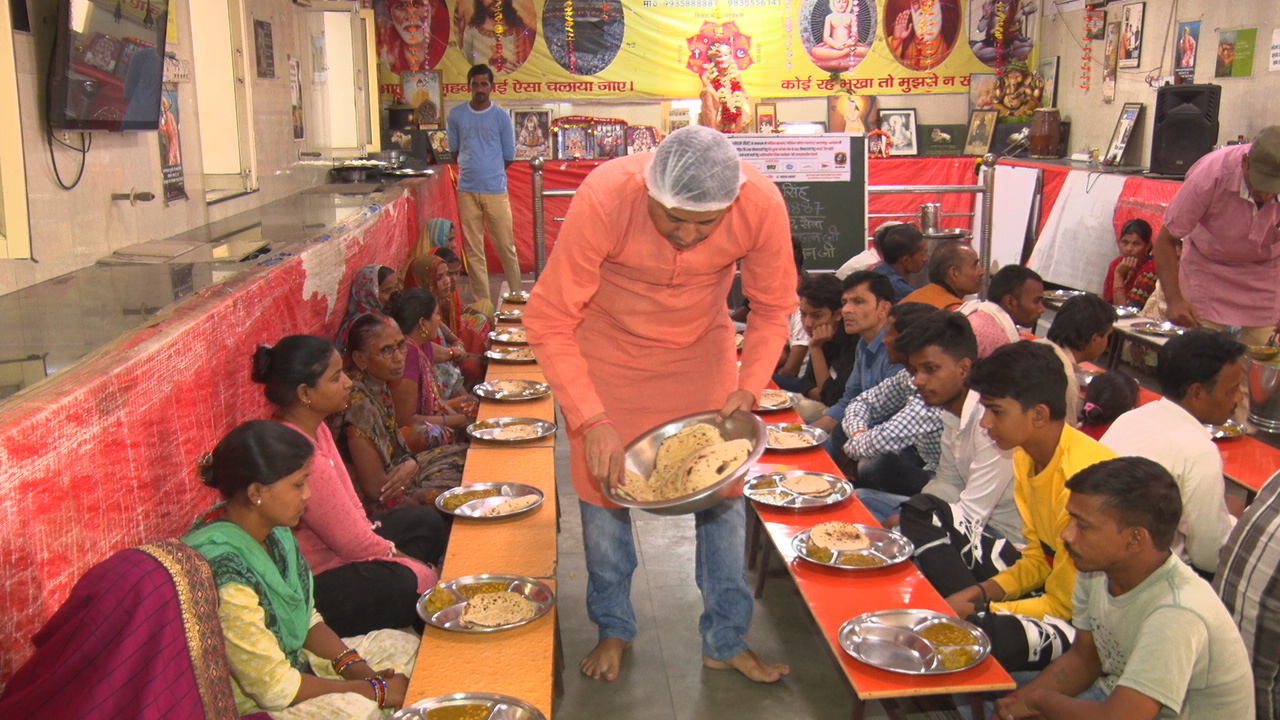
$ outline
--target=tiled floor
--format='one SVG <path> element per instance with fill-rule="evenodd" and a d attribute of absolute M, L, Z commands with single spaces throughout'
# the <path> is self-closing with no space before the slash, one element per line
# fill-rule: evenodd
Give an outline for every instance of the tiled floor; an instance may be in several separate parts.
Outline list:
<path fill-rule="evenodd" d="M 756 607 L 748 642 L 765 660 L 789 663 L 792 675 L 773 685 L 754 684 L 734 672 L 707 670 L 702 665 L 697 620 L 703 605 L 693 577 L 693 520 L 690 516 L 664 517 L 636 511 L 633 517 L 639 565 L 633 580 L 632 596 L 640 626 L 634 648 L 625 655 L 621 679 L 611 683 L 589 679 L 578 670 L 578 661 L 596 645 L 596 629 L 585 613 L 586 576 L 577 499 L 568 474 L 568 444 L 562 430 L 557 445 L 557 468 L 562 516 L 557 579 L 559 592 L 558 604 L 565 660 L 564 694 L 559 700 L 555 720 L 607 718 L 611 720 L 692 720 L 705 718 L 821 720 L 851 717 L 852 694 L 793 584 L 786 578 L 771 580 Z M 867 719 L 889 718 L 875 702 L 868 707 Z"/>

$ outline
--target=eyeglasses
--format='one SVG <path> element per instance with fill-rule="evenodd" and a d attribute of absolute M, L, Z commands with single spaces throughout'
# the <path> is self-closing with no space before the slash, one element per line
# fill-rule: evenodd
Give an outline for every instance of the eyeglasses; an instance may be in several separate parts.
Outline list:
<path fill-rule="evenodd" d="M 385 360 L 390 360 L 398 354 L 405 354 L 407 351 L 407 341 L 403 339 L 397 343 L 386 345 L 379 349 L 370 353 L 378 356 Z"/>

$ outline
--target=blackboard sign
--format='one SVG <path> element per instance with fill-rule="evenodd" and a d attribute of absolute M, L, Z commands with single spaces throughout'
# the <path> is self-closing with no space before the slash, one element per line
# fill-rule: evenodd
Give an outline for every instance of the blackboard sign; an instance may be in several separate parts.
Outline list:
<path fill-rule="evenodd" d="M 867 196 L 865 138 L 849 134 L 799 135 L 794 136 L 773 134 L 749 135 L 729 135 L 742 158 L 759 169 L 777 185 L 786 203 L 790 217 L 792 236 L 802 243 L 805 269 L 836 269 L 851 257 L 865 249 Z"/>

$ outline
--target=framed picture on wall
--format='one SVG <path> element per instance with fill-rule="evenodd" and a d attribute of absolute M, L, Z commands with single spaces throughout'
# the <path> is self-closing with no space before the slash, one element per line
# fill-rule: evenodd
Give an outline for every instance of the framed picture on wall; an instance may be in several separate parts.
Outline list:
<path fill-rule="evenodd" d="M 448 163 L 453 161 L 453 155 L 448 145 L 447 132 L 444 130 L 426 130 L 432 154 L 436 163 L 441 164 Z"/>
<path fill-rule="evenodd" d="M 1056 83 L 1059 67 L 1059 56 L 1043 57 L 1039 60 L 1037 71 L 1044 83 L 1043 87 L 1041 107 L 1057 108 L 1056 97 Z"/>
<path fill-rule="evenodd" d="M 553 156 L 552 135 L 550 131 L 551 113 L 550 109 L 513 110 L 512 115 L 516 138 L 516 148 L 515 159 L 520 160 L 528 160 L 538 156 L 548 160 Z"/>
<path fill-rule="evenodd" d="M 1103 159 L 1103 165 L 1121 165 L 1128 142 L 1134 127 L 1143 107 L 1143 103 L 1132 102 L 1124 104 L 1109 144 L 1107 152 Z"/>
<path fill-rule="evenodd" d="M 655 150 L 659 142 L 657 128 L 650 126 L 628 126 L 626 130 L 627 154 L 633 154 Z"/>
<path fill-rule="evenodd" d="M 759 103 L 755 105 L 755 123 L 754 132 L 759 133 L 772 133 L 777 131 L 777 119 L 776 104 L 770 103 Z"/>
<path fill-rule="evenodd" d="M 1134 2 L 1122 6 L 1121 37 L 1118 67 L 1123 68 L 1138 68 L 1141 63 L 1141 51 L 1143 36 L 1143 22 L 1145 6 L 1145 2 Z"/>
<path fill-rule="evenodd" d="M 419 72 L 406 72 L 401 75 L 402 91 L 405 103 L 414 108 L 414 121 L 420 129 L 432 129 L 441 127 L 442 116 L 440 111 L 441 105 L 441 74 L 435 71 L 421 71 Z"/>
<path fill-rule="evenodd" d="M 912 109 L 880 109 L 880 129 L 887 133 L 890 140 L 889 156 L 913 156 L 918 154 L 919 148 L 917 137 L 916 110 Z"/>
<path fill-rule="evenodd" d="M 991 145 L 997 120 L 997 111 L 993 109 L 974 110 L 970 120 L 967 137 L 964 148 L 964 153 L 968 155 L 983 155 L 987 153 Z"/>
<path fill-rule="evenodd" d="M 917 126 L 920 155 L 935 156 L 962 155 L 965 147 L 967 125 L 961 124 L 927 125 L 922 124 Z"/>

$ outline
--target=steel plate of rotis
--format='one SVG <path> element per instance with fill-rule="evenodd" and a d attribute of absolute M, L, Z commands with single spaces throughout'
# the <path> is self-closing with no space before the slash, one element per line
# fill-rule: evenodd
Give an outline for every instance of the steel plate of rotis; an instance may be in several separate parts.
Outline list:
<path fill-rule="evenodd" d="M 553 422 L 524 417 L 501 417 L 473 423 L 465 430 L 473 439 L 503 443 L 515 443 L 541 439 L 553 435 L 558 427 Z"/>
<path fill-rule="evenodd" d="M 484 356 L 500 363 L 529 364 L 536 362 L 536 358 L 532 349 L 527 347 L 494 347 L 484 353 Z"/>
<path fill-rule="evenodd" d="M 515 575 L 493 574 L 481 574 L 461 577 L 440 583 L 420 597 L 417 606 L 418 615 L 428 624 L 444 630 L 468 633 L 487 633 L 512 629 L 535 621 L 545 615 L 555 603 L 555 594 L 547 584 L 533 578 Z M 471 597 L 500 592 L 509 592 L 519 596 L 533 605 L 532 615 L 510 624 L 491 626 L 468 624 L 463 621 L 463 614 Z"/>
<path fill-rule="evenodd" d="M 490 332 L 488 336 L 491 341 L 508 345 L 527 345 L 528 343 L 526 332 L 524 328 L 500 328 L 500 329 Z"/>
<path fill-rule="evenodd" d="M 787 451 L 808 450 L 820 445 L 828 439 L 828 433 L 820 428 L 802 424 L 767 424 L 767 449 L 774 451 Z"/>
<path fill-rule="evenodd" d="M 424 699 L 406 706 L 391 716 L 391 720 L 546 720 L 545 715 L 533 705 L 517 698 L 493 693 L 456 693 Z"/>
<path fill-rule="evenodd" d="M 849 551 L 831 551 L 821 552 L 810 545 L 810 530 L 801 531 L 793 539 L 792 544 L 797 556 L 809 562 L 842 570 L 856 571 L 871 570 L 898 564 L 909 559 L 914 551 L 914 545 L 910 540 L 895 532 L 877 527 L 862 525 L 854 525 L 871 541 L 871 545 L 867 550 Z"/>
<path fill-rule="evenodd" d="M 521 323 L 523 316 L 523 310 L 517 309 L 512 309 L 508 310 L 499 310 L 494 312 L 494 317 L 497 322 L 514 323 Z"/>
<path fill-rule="evenodd" d="M 965 620 L 930 610 L 905 609 L 873 612 L 852 618 L 841 627 L 838 638 L 842 648 L 857 660 L 884 670 L 915 675 L 934 675 L 958 672 L 972 667 L 983 661 L 990 653 L 990 641 L 981 629 Z"/>
<path fill-rule="evenodd" d="M 526 484 L 511 482 L 475 483 L 453 488 L 437 496 L 434 504 L 441 512 L 459 517 L 486 520 L 499 520 L 527 513 L 541 505 L 545 495 L 537 488 Z"/>
<path fill-rule="evenodd" d="M 1148 320 L 1135 322 L 1129 325 L 1129 329 L 1146 334 L 1165 337 L 1169 337 L 1182 334 L 1186 329 L 1167 321 L 1160 322 Z"/>
<path fill-rule="evenodd" d="M 715 412 L 698 413 L 678 418 L 653 428 L 626 446 L 625 469 L 648 479 L 653 474 L 662 443 L 682 430 L 701 424 L 715 426 L 727 441 L 748 440 L 753 447 L 746 460 L 736 470 L 714 483 L 688 495 L 671 499 L 651 501 L 637 500 L 611 487 L 603 488 L 607 498 L 617 504 L 663 515 L 689 514 L 708 508 L 738 494 L 746 474 L 759 459 L 765 450 L 766 434 L 764 423 L 754 414 L 739 411 L 717 423 Z"/>
<path fill-rule="evenodd" d="M 850 497 L 853 492 L 852 485 L 844 479 L 833 475 L 799 470 L 758 475 L 749 479 L 744 488 L 744 492 L 751 500 L 780 509 L 799 510 L 822 508 L 842 502 Z M 789 479 L 808 476 L 822 479 L 828 483 L 831 492 L 818 495 L 797 493 L 783 486 Z"/>
<path fill-rule="evenodd" d="M 761 412 L 766 412 L 782 410 L 790 408 L 794 405 L 794 401 L 790 394 L 784 391 L 771 389 L 766 389 L 762 393 L 759 399 L 759 406 L 757 410 Z"/>
<path fill-rule="evenodd" d="M 536 381 L 524 379 L 502 379 L 477 384 L 472 390 L 479 398 L 498 401 L 525 401 L 538 399 L 547 396 L 551 391 L 548 384 Z"/>

